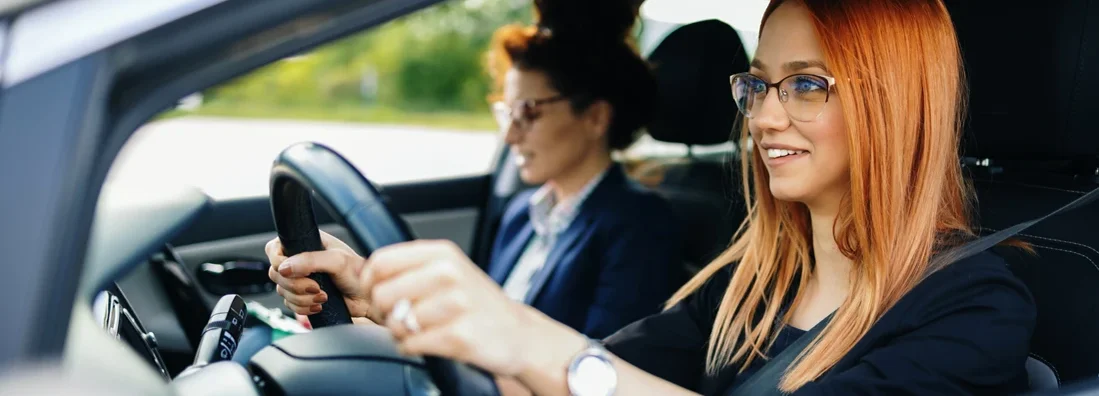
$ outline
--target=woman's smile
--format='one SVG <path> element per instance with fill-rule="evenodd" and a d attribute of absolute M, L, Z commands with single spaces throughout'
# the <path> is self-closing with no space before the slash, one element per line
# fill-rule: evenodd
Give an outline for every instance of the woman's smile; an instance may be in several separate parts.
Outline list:
<path fill-rule="evenodd" d="M 807 159 L 811 152 L 795 145 L 782 144 L 770 142 L 762 142 L 758 145 L 761 149 L 760 153 L 763 157 L 765 163 L 769 169 L 784 165 L 803 159 Z"/>
<path fill-rule="evenodd" d="M 765 151 L 766 157 L 766 164 L 770 167 L 776 167 L 804 158 L 808 157 L 809 153 L 808 151 L 777 149 L 771 149 Z"/>

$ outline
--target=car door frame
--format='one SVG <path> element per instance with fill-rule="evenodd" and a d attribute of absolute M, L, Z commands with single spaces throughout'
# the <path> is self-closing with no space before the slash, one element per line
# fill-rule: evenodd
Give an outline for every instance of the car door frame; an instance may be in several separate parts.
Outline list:
<path fill-rule="evenodd" d="M 162 21 L 139 21 L 153 26 L 112 37 L 100 48 L 77 48 L 70 58 L 52 64 L 30 71 L 13 67 L 33 54 L 35 49 L 11 45 L 32 34 L 52 41 L 81 39 L 79 29 L 57 31 L 52 36 L 28 22 L 63 7 L 97 3 L 93 0 L 77 0 L 47 4 L 9 17 L 13 24 L 4 26 L 2 38 L 3 88 L 0 92 L 0 166 L 13 170 L 0 176 L 0 181 L 7 191 L 19 192 L 0 197 L 0 247 L 8 256 L 8 272 L 0 285 L 0 298 L 7 302 L 0 311 L 7 324 L 0 345 L 0 366 L 24 361 L 61 357 L 89 239 L 92 218 L 107 172 L 124 143 L 140 125 L 184 96 L 276 60 L 431 5 L 440 0 L 320 0 L 309 2 L 274 0 L 259 2 L 206 0 L 206 7 Z"/>

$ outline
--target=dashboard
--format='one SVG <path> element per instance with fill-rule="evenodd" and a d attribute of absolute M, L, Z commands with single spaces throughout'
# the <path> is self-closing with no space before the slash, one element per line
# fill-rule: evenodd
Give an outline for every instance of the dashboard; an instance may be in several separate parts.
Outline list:
<path fill-rule="evenodd" d="M 137 394 L 165 394 L 171 381 L 173 358 L 181 365 L 182 354 L 166 357 L 161 352 L 161 343 L 167 341 L 175 345 L 186 345 L 185 352 L 190 350 L 188 341 L 177 337 L 186 335 L 182 329 L 178 334 L 155 334 L 148 331 L 149 321 L 164 320 L 160 315 L 139 316 L 135 301 L 145 305 L 167 301 L 161 298 L 151 299 L 144 295 L 129 296 L 118 281 L 136 272 L 152 271 L 153 260 L 164 252 L 167 241 L 191 224 L 199 216 L 210 208 L 210 198 L 197 189 L 173 185 L 155 186 L 151 185 L 133 186 L 108 184 L 103 187 L 93 220 L 87 255 L 71 317 L 64 352 L 62 358 L 67 367 L 80 368 L 81 374 L 107 382 L 117 378 L 120 389 L 134 389 Z M 176 320 L 172 307 L 154 307 Z M 164 290 L 161 286 L 142 289 Z"/>
<path fill-rule="evenodd" d="M 166 382 L 171 381 L 171 374 L 160 352 L 155 334 L 146 330 L 138 318 L 134 310 L 118 286 L 114 285 L 110 288 L 99 293 L 93 301 L 92 306 L 93 318 L 99 319 L 104 331 L 110 336 L 125 343 L 152 367 L 157 370 Z"/>
<path fill-rule="evenodd" d="M 118 190 L 105 187 L 93 223 L 87 259 L 73 306 L 61 363 L 67 376 L 79 378 L 113 394 L 155 395 L 178 395 L 341 394 L 353 389 L 364 394 L 439 395 L 424 359 L 400 355 L 389 331 L 381 326 L 332 326 L 281 339 L 272 347 L 263 348 L 245 365 L 202 356 L 223 356 L 224 334 L 240 336 L 242 328 L 219 326 L 241 323 L 244 303 L 238 295 L 231 310 L 220 311 L 224 297 L 212 308 L 202 302 L 197 283 L 168 242 L 210 209 L 210 199 L 197 190 Z M 447 378 L 469 377 L 480 372 L 446 367 Z M 236 266 L 249 275 L 255 272 L 247 263 L 239 262 L 220 268 L 228 274 Z M 227 320 L 227 312 L 234 312 L 239 321 Z M 197 361 L 214 363 L 191 365 Z"/>

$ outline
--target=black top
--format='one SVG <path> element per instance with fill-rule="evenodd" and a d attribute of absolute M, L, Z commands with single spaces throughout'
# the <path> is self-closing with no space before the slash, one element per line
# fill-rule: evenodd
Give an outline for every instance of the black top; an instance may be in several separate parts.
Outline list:
<path fill-rule="evenodd" d="M 895 394 L 1002 394 L 1026 390 L 1027 384 L 1025 363 L 1036 319 L 1035 304 L 1028 290 L 1008 269 L 1005 261 L 991 253 L 985 252 L 955 263 L 927 277 L 888 311 L 832 370 L 797 391 L 796 395 Z M 706 374 L 705 365 L 707 345 L 716 314 L 731 274 L 731 267 L 716 274 L 697 292 L 672 308 L 634 323 L 604 340 L 607 349 L 624 360 L 652 374 L 691 390 L 708 395 L 727 395 L 766 363 L 757 358 L 745 373 L 737 374 L 738 365 L 727 366 L 715 376 Z M 774 356 L 805 332 L 785 326 L 767 356 Z"/>

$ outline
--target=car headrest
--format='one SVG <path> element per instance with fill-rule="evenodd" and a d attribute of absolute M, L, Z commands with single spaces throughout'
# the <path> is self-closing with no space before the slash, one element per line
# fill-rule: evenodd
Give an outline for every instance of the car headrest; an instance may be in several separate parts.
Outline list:
<path fill-rule="evenodd" d="M 707 20 L 682 26 L 668 35 L 649 56 L 659 88 L 659 96 L 657 112 L 648 129 L 649 133 L 655 140 L 692 145 L 710 145 L 724 143 L 730 140 L 737 116 L 737 112 L 729 84 L 729 75 L 749 70 L 749 63 L 740 38 L 735 29 L 723 22 L 716 20 Z"/>
<path fill-rule="evenodd" d="M 1099 154 L 1099 18 L 1095 18 L 1099 1 L 1048 1 L 1040 4 L 1031 2 L 984 2 L 955 0 L 946 2 L 957 29 L 965 63 L 970 92 L 969 116 L 963 141 L 963 154 L 968 157 L 1017 160 L 1053 160 L 1084 158 L 1093 161 Z"/>

